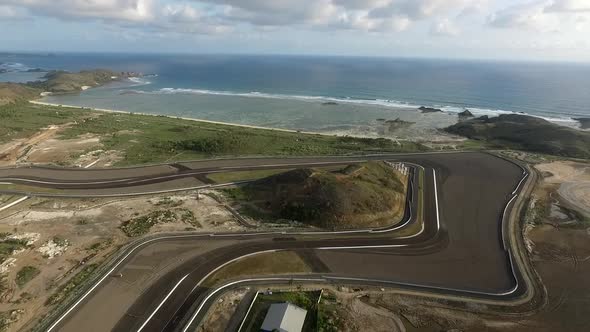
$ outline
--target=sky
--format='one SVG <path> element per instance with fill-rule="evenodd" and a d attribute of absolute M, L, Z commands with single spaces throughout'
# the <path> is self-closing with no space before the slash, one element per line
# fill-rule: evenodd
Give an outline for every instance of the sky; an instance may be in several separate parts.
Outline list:
<path fill-rule="evenodd" d="M 323 55 L 413 57 L 590 62 L 590 0 L 271 0 L 0 0 L 0 51 L 190 53 L 302 54 Z"/>

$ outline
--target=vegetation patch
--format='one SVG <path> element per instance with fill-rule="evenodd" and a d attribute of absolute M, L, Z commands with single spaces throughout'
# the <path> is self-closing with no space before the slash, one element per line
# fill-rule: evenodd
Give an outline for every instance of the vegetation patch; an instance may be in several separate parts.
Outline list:
<path fill-rule="evenodd" d="M 199 222 L 197 221 L 195 216 L 193 212 L 187 209 L 177 209 L 176 211 L 179 215 L 180 221 L 184 223 L 189 224 L 193 226 L 199 227 L 201 226 Z"/>
<path fill-rule="evenodd" d="M 83 284 L 86 280 L 96 269 L 99 265 L 98 263 L 87 265 L 78 273 L 72 277 L 69 281 L 57 289 L 57 291 L 46 300 L 46 305 L 53 305 L 58 303 L 62 301 L 66 298 L 78 287 Z"/>
<path fill-rule="evenodd" d="M 339 311 L 341 310 L 336 297 L 332 293 L 328 291 L 324 291 L 321 298 L 321 301 L 318 305 L 318 313 L 317 332 L 337 332 L 345 330 L 345 326 L 346 322 L 343 318 L 345 314 Z"/>
<path fill-rule="evenodd" d="M 18 286 L 22 288 L 23 286 L 40 274 L 40 270 L 37 268 L 33 266 L 26 266 L 22 268 L 17 272 L 17 273 L 15 281 Z"/>
<path fill-rule="evenodd" d="M 28 248 L 28 241 L 25 239 L 11 238 L 9 233 L 4 233 L 0 235 L 0 263 L 2 263 L 15 252 L 23 249 Z"/>
<path fill-rule="evenodd" d="M 113 239 L 111 238 L 107 238 L 107 239 L 96 242 L 86 248 L 86 250 L 95 253 L 97 253 L 101 251 L 110 247 L 113 243 Z"/>
<path fill-rule="evenodd" d="M 129 237 L 134 237 L 143 235 L 147 234 L 152 227 L 157 224 L 173 222 L 177 221 L 177 217 L 175 213 L 170 210 L 160 210 L 151 212 L 147 215 L 134 218 L 128 221 L 123 223 L 121 227 L 122 231 Z"/>
<path fill-rule="evenodd" d="M 180 200 L 174 200 L 169 197 L 164 197 L 155 203 L 156 206 L 161 206 L 169 208 L 176 207 L 181 205 L 184 203 Z"/>
<path fill-rule="evenodd" d="M 196 219 L 193 212 L 184 208 L 174 208 L 176 209 L 154 211 L 144 216 L 140 216 L 127 221 L 122 224 L 120 228 L 128 237 L 135 237 L 147 234 L 153 226 L 166 223 L 182 222 L 193 226 L 200 227 L 201 225 Z"/>

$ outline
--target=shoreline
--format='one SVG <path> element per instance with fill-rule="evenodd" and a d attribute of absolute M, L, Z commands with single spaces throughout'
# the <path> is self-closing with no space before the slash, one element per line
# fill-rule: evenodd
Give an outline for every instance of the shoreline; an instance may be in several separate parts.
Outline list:
<path fill-rule="evenodd" d="M 317 132 L 303 131 L 288 129 L 250 125 L 225 122 L 201 119 L 167 115 L 136 112 L 90 107 L 51 103 L 35 100 L 29 100 L 29 103 L 38 105 L 56 107 L 68 108 L 84 110 L 89 110 L 98 112 L 126 114 L 134 114 L 146 116 L 161 117 L 206 123 L 211 124 L 221 125 L 245 128 L 293 133 L 296 133 L 312 135 L 333 136 L 340 136 L 338 135 L 328 134 Z"/>

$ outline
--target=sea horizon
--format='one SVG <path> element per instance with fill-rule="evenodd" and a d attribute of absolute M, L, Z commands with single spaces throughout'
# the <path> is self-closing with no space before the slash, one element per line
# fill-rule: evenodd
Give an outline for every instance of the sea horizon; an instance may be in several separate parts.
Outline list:
<path fill-rule="evenodd" d="M 577 117 L 590 117 L 590 96 L 585 87 L 590 86 L 590 65 L 570 63 L 501 61 L 347 56 L 283 55 L 186 54 L 70 53 L 46 52 L 29 54 L 0 53 L 0 69 L 5 68 L 8 72 L 0 75 L 0 82 L 20 77 L 24 81 L 37 79 L 44 73 L 29 73 L 30 69 L 74 71 L 99 68 L 141 72 L 148 76 L 84 91 L 79 94 L 49 96 L 42 100 L 50 103 L 184 117 L 239 124 L 327 133 L 403 138 L 436 134 L 437 129 L 456 123 L 458 113 L 467 109 L 475 115 L 527 114 L 572 127 L 578 127 Z M 384 134 L 377 124 L 382 119 L 390 120 L 398 119 L 413 123 L 411 127 Z M 445 112 L 434 114 L 423 114 L 416 109 L 421 106 L 437 108 Z"/>

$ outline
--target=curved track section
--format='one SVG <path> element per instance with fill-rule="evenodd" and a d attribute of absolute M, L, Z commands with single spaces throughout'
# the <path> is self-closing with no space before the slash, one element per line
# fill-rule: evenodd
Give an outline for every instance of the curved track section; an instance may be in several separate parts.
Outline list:
<path fill-rule="evenodd" d="M 280 232 L 229 234 L 209 234 L 156 237 L 138 244 L 119 258 L 109 271 L 52 324 L 49 330 L 76 331 L 91 324 L 101 327 L 96 330 L 131 331 L 171 331 L 182 330 L 199 321 L 209 302 L 222 288 L 209 289 L 203 282 L 211 272 L 240 257 L 266 251 L 289 250 L 313 255 L 322 268 L 304 278 L 332 282 L 400 287 L 495 301 L 507 301 L 523 295 L 528 290 L 505 242 L 503 224 L 528 174 L 517 165 L 492 155 L 481 153 L 447 153 L 374 156 L 355 158 L 243 159 L 184 163 L 170 174 L 140 174 L 132 178 L 105 170 L 98 178 L 68 179 L 34 178 L 14 168 L 7 177 L 0 169 L 0 182 L 9 177 L 16 182 L 43 181 L 49 186 L 67 186 L 86 191 L 93 190 L 99 181 L 102 190 L 118 190 L 125 187 L 164 183 L 172 176 L 175 180 L 193 176 L 198 173 L 259 168 L 278 168 L 358 162 L 366 160 L 385 160 L 411 162 L 425 167 L 424 195 L 420 201 L 413 200 L 408 220 L 398 228 L 349 232 L 294 233 Z M 237 280 L 233 283 L 272 282 L 268 280 Z M 123 300 L 118 293 L 136 294 L 131 300 Z M 124 278 L 110 278 L 111 273 L 121 273 Z M 415 219 L 419 213 L 422 217 L 420 223 Z M 399 233 L 413 229 L 410 235 Z"/>

